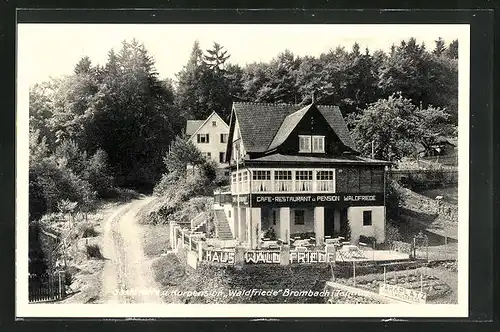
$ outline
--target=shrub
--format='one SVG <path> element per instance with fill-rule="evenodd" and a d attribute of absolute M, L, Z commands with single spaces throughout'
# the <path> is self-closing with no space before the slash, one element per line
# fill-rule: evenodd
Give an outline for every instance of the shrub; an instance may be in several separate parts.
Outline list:
<path fill-rule="evenodd" d="M 83 224 L 79 225 L 79 227 L 81 235 L 82 238 L 93 237 L 95 237 L 99 235 L 100 234 L 96 231 L 94 226 L 88 223 Z"/>
<path fill-rule="evenodd" d="M 51 212 L 56 210 L 58 203 L 64 200 L 68 200 L 73 202 L 77 202 L 82 206 L 89 206 L 95 201 L 96 195 L 88 182 L 80 178 L 76 175 L 68 168 L 63 164 L 58 164 L 54 158 L 47 158 L 38 163 L 30 166 L 30 173 L 34 176 L 31 178 L 36 179 L 38 185 L 41 190 L 46 206 L 46 212 Z"/>
<path fill-rule="evenodd" d="M 87 258 L 92 259 L 102 259 L 104 258 L 101 252 L 100 247 L 96 244 L 92 244 L 90 245 L 86 245 L 86 252 Z"/>
<path fill-rule="evenodd" d="M 402 237 L 397 227 L 396 227 L 391 223 L 393 222 L 388 222 L 386 226 L 386 242 L 390 244 L 391 244 L 395 241 L 401 241 L 402 239 Z"/>
<path fill-rule="evenodd" d="M 386 187 L 385 195 L 386 211 L 386 216 L 388 219 L 395 220 L 399 216 L 401 209 L 403 197 L 400 191 L 399 186 L 395 181 L 389 181 Z"/>
<path fill-rule="evenodd" d="M 178 182 L 180 178 L 177 172 L 169 172 L 171 173 L 167 173 L 163 174 L 161 179 L 159 183 L 155 186 L 153 191 L 154 195 L 159 196 L 165 194 L 171 187 L 175 186 L 176 182 Z"/>

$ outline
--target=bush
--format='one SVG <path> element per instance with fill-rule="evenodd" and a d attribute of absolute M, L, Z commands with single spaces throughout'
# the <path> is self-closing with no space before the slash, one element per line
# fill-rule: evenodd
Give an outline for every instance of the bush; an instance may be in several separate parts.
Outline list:
<path fill-rule="evenodd" d="M 92 259 L 104 259 L 104 258 L 101 252 L 100 247 L 96 244 L 92 244 L 90 245 L 86 245 L 86 252 L 87 258 Z"/>
<path fill-rule="evenodd" d="M 88 223 L 84 224 L 79 225 L 79 227 L 81 235 L 82 238 L 93 237 L 95 237 L 99 235 L 100 234 L 96 231 L 94 226 Z"/>
<path fill-rule="evenodd" d="M 386 230 L 386 242 L 390 244 L 391 244 L 395 241 L 401 241 L 402 239 L 402 237 L 397 227 L 394 226 L 391 221 L 387 223 Z"/>
<path fill-rule="evenodd" d="M 32 188 L 38 188 L 39 192 L 36 195 L 42 195 L 46 205 L 46 212 L 52 212 L 56 210 L 59 202 L 66 200 L 74 202 L 78 202 L 80 206 L 91 206 L 95 200 L 96 194 L 92 189 L 89 183 L 76 175 L 68 168 L 63 164 L 58 164 L 54 158 L 47 158 L 36 164 L 30 166 L 30 172 L 32 175 Z M 34 205 L 33 204 L 32 209 L 34 212 L 40 208 Z M 38 201 L 36 204 L 40 204 Z"/>
<path fill-rule="evenodd" d="M 167 173 L 163 174 L 161 179 L 159 183 L 154 187 L 153 194 L 157 196 L 160 196 L 168 192 L 180 179 L 179 175 L 175 172 L 170 172 L 172 173 Z"/>
<path fill-rule="evenodd" d="M 398 185 L 395 181 L 389 181 L 386 187 L 385 195 L 386 211 L 386 218 L 392 220 L 396 220 L 400 213 L 403 201 L 403 198 Z"/>

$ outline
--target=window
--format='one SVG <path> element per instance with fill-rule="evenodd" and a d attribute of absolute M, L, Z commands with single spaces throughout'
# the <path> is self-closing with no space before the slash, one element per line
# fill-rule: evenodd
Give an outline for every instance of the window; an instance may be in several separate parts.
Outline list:
<path fill-rule="evenodd" d="M 283 192 L 292 191 L 292 171 L 288 170 L 281 170 L 277 171 L 274 171 L 274 176 L 275 180 L 274 185 L 276 191 Z"/>
<path fill-rule="evenodd" d="M 303 225 L 305 224 L 304 215 L 304 210 L 295 210 L 294 217 L 294 221 L 295 225 Z"/>
<path fill-rule="evenodd" d="M 299 152 L 311 152 L 311 136 L 307 136 L 299 135 Z"/>
<path fill-rule="evenodd" d="M 232 183 L 236 183 L 236 179 L 237 175 L 236 173 L 232 173 Z"/>
<path fill-rule="evenodd" d="M 229 171 L 224 171 L 224 175 L 227 176 L 229 176 Z"/>
<path fill-rule="evenodd" d="M 202 154 L 206 157 L 204 158 L 210 159 L 211 157 L 211 152 L 205 152 Z"/>
<path fill-rule="evenodd" d="M 312 136 L 312 152 L 317 153 L 324 153 L 325 151 L 325 146 L 324 142 L 325 138 L 324 136 Z"/>
<path fill-rule="evenodd" d="M 333 180 L 333 171 L 318 171 L 316 174 L 316 179 L 319 180 Z"/>
<path fill-rule="evenodd" d="M 254 172 L 253 170 L 252 179 L 255 180 L 269 180 L 271 179 L 270 175 L 271 175 L 270 171 L 256 170 Z"/>
<path fill-rule="evenodd" d="M 272 217 L 273 225 L 276 225 L 277 219 L 277 212 L 278 211 L 274 210 L 272 212 Z"/>
<path fill-rule="evenodd" d="M 197 134 L 197 143 L 209 143 L 209 134 Z"/>
<path fill-rule="evenodd" d="M 215 127 L 217 126 L 217 122 L 216 121 L 212 121 L 212 126 Z"/>
<path fill-rule="evenodd" d="M 220 134 L 220 143 L 227 143 L 228 139 L 228 134 Z"/>
<path fill-rule="evenodd" d="M 312 179 L 313 179 L 311 170 L 299 170 L 295 172 L 295 190 L 298 191 L 310 191 L 312 188 Z"/>
<path fill-rule="evenodd" d="M 228 210 L 228 217 L 231 218 L 231 210 Z"/>
<path fill-rule="evenodd" d="M 325 151 L 325 137 L 323 136 L 315 136 L 299 135 L 299 152 L 308 153 L 324 153 Z"/>
<path fill-rule="evenodd" d="M 274 172 L 275 180 L 292 180 L 292 171 L 280 170 L 281 171 L 276 171 Z"/>
<path fill-rule="evenodd" d="M 221 163 L 225 163 L 225 152 L 220 152 L 219 155 L 219 162 Z"/>
<path fill-rule="evenodd" d="M 295 175 L 296 180 L 312 180 L 312 171 L 308 170 L 304 171 L 305 170 L 300 170 L 296 171 L 296 177 Z"/>
<path fill-rule="evenodd" d="M 363 211 L 363 226 L 371 226 L 372 224 L 372 211 Z"/>
<path fill-rule="evenodd" d="M 335 191 L 334 178 L 334 171 L 332 170 L 322 170 L 316 172 L 317 188 L 316 186 L 317 191 L 324 192 L 331 192 Z"/>

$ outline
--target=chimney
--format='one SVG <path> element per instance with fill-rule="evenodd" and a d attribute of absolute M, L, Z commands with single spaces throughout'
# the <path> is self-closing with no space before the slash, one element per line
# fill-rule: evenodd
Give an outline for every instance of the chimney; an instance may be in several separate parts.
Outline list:
<path fill-rule="evenodd" d="M 313 90 L 311 97 L 311 104 L 314 104 L 315 102 L 315 93 Z"/>

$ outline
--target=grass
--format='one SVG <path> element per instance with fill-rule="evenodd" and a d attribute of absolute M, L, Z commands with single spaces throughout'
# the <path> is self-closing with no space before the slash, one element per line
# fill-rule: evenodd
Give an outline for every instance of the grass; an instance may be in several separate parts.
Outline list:
<path fill-rule="evenodd" d="M 156 257 L 163 253 L 170 247 L 169 232 L 169 225 L 157 224 L 159 225 L 141 225 L 142 229 L 143 229 L 142 240 L 144 254 L 148 257 Z"/>

